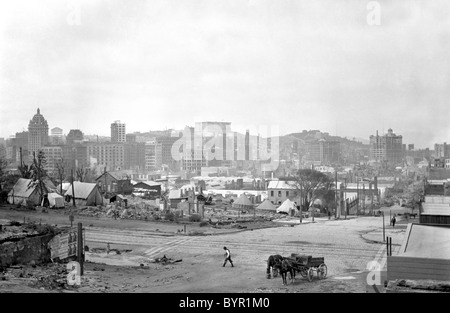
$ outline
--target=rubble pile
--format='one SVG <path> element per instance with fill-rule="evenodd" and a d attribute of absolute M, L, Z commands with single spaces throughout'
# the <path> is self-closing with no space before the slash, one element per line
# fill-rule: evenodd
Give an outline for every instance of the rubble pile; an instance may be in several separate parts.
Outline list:
<path fill-rule="evenodd" d="M 37 236 L 47 234 L 54 234 L 58 231 L 50 225 L 43 224 L 43 225 L 32 222 L 23 224 L 17 221 L 1 220 L 2 227 L 0 233 L 0 243 L 8 241 L 13 241 L 28 237 Z"/>
<path fill-rule="evenodd" d="M 30 287 L 48 290 L 56 290 L 77 288 L 67 285 L 67 272 L 65 264 L 53 263 L 38 266 L 37 268 L 36 265 L 18 266 L 12 266 L 0 271 L 0 280 L 7 281 L 19 280 Z"/>

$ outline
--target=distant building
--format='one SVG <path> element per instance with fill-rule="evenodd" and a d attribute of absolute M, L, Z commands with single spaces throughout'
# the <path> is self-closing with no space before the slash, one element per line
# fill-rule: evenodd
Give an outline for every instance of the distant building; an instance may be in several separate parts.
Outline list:
<path fill-rule="evenodd" d="M 78 129 L 71 129 L 68 134 L 66 138 L 66 144 L 69 145 L 75 144 L 78 143 L 82 143 L 84 136 L 82 131 Z"/>
<path fill-rule="evenodd" d="M 137 141 L 136 138 L 138 137 L 134 134 L 130 133 L 128 134 L 126 134 L 126 142 L 129 143 L 133 143 Z"/>
<path fill-rule="evenodd" d="M 145 170 L 150 171 L 155 170 L 156 168 L 156 148 L 157 142 L 156 144 L 156 139 L 152 139 L 154 140 L 150 140 L 145 143 Z"/>
<path fill-rule="evenodd" d="M 28 151 L 30 159 L 31 160 L 33 156 L 33 152 L 38 152 L 40 148 L 48 144 L 49 138 L 49 131 L 48 124 L 43 115 L 40 114 L 40 109 L 38 108 L 36 113 L 30 121 L 28 127 Z"/>
<path fill-rule="evenodd" d="M 74 171 L 78 168 L 86 168 L 90 166 L 90 162 L 89 159 L 87 146 L 85 144 L 77 143 L 70 145 L 64 145 L 61 147 L 62 151 L 62 158 L 67 170 L 70 171 L 72 168 Z"/>
<path fill-rule="evenodd" d="M 295 202 L 298 195 L 296 186 L 295 186 L 294 182 L 286 181 L 270 181 L 267 188 L 269 201 L 276 205 L 282 204 L 285 200 L 289 199 Z"/>
<path fill-rule="evenodd" d="M 62 129 L 58 127 L 54 127 L 56 128 L 52 128 L 50 132 L 50 143 L 56 145 L 60 145 L 64 143 L 63 129 Z"/>
<path fill-rule="evenodd" d="M 99 189 L 101 193 L 109 192 L 123 194 L 131 194 L 133 187 L 131 183 L 131 176 L 128 172 L 124 171 L 111 171 L 102 174 L 95 180 Z"/>
<path fill-rule="evenodd" d="M 118 120 L 111 124 L 111 142 L 115 143 L 120 142 L 126 142 L 126 136 L 125 127 L 125 123 L 122 123 Z"/>
<path fill-rule="evenodd" d="M 435 158 L 442 158 L 447 159 L 445 158 L 450 158 L 450 145 L 449 145 L 445 142 L 442 144 L 435 144 L 434 152 L 435 156 Z"/>
<path fill-rule="evenodd" d="M 59 161 L 60 163 L 62 159 L 62 147 L 60 146 L 45 146 L 40 148 L 40 150 L 44 152 L 46 159 L 46 164 L 44 168 L 49 174 L 51 174 L 56 173 L 57 169 L 57 165 Z"/>
<path fill-rule="evenodd" d="M 396 164 L 401 163 L 403 159 L 404 155 L 404 147 L 402 141 L 402 136 L 394 134 L 392 129 L 389 129 L 387 135 L 379 136 L 377 131 L 376 136 L 370 136 L 370 159 L 373 161 L 381 162 L 385 161 L 389 163 Z"/>
<path fill-rule="evenodd" d="M 310 162 L 314 162 L 318 164 L 324 165 L 339 162 L 341 154 L 340 143 L 339 141 L 332 141 L 326 140 L 322 138 L 322 139 L 307 142 L 305 146 L 306 148 L 306 160 Z"/>
<path fill-rule="evenodd" d="M 91 142 L 86 144 L 87 150 L 87 159 L 94 158 L 97 160 L 97 165 L 107 166 L 107 170 L 123 170 L 125 167 L 125 147 L 124 143 L 99 143 Z"/>
<path fill-rule="evenodd" d="M 124 169 L 145 170 L 145 143 L 137 142 L 126 142 L 124 145 Z"/>
<path fill-rule="evenodd" d="M 161 168 L 165 166 L 172 170 L 180 170 L 177 167 L 177 163 L 174 159 L 172 155 L 172 147 L 175 142 L 180 138 L 178 137 L 162 136 L 156 138 L 156 167 Z"/>

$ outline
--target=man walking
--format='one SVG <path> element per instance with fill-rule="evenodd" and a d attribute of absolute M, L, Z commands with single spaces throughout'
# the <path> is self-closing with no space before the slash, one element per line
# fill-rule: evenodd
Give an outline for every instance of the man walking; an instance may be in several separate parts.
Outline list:
<path fill-rule="evenodd" d="M 393 227 L 395 227 L 396 219 L 396 215 L 394 214 L 393 218 L 392 216 L 392 221 L 391 222 Z"/>
<path fill-rule="evenodd" d="M 222 248 L 225 250 L 225 254 L 224 255 L 225 258 L 223 266 L 224 268 L 228 260 L 230 262 L 232 267 L 234 267 L 233 263 L 231 259 L 231 255 L 229 249 L 228 249 L 225 247 Z"/>

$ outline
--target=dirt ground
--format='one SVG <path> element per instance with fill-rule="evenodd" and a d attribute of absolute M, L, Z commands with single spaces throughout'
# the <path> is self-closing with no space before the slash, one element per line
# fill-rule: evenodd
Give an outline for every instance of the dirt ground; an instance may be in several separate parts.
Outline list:
<path fill-rule="evenodd" d="M 220 229 L 209 227 L 205 228 L 194 224 L 188 226 L 190 230 L 208 231 L 216 234 L 211 236 L 202 236 L 203 243 L 209 240 L 213 242 L 234 242 L 237 248 L 232 250 L 235 266 L 222 267 L 223 256 L 222 246 L 205 249 L 198 247 L 194 250 L 184 247 L 170 251 L 167 257 L 183 261 L 170 264 L 143 262 L 141 266 L 118 266 L 86 262 L 80 287 L 71 287 L 64 283 L 65 276 L 64 265 L 42 266 L 25 265 L 19 268 L 8 268 L 4 273 L 0 273 L 0 292 L 56 292 L 107 293 L 113 292 L 126 293 L 142 292 L 147 293 L 260 293 L 291 293 L 295 292 L 334 293 L 355 293 L 366 292 L 366 263 L 381 245 L 361 239 L 360 233 L 379 230 L 378 221 L 373 218 L 361 218 L 347 221 L 335 221 L 317 220 L 317 222 L 294 227 L 288 227 L 278 224 L 264 226 L 268 227 L 277 225 L 282 227 L 257 229 L 255 225 L 242 229 Z M 289 235 L 302 229 L 305 231 L 303 241 L 283 241 L 291 244 L 296 242 L 303 244 L 314 243 L 329 262 L 329 272 L 327 278 L 310 282 L 299 275 L 293 284 L 283 285 L 280 277 L 267 279 L 265 261 L 269 253 L 265 251 L 276 245 L 275 234 Z M 77 216 L 75 220 L 89 226 L 133 230 L 144 229 L 177 234 L 182 226 L 178 224 Z M 35 211 L 21 211 L 11 210 L 7 207 L 0 207 L 0 219 L 39 221 L 43 223 L 66 225 L 70 223 L 67 215 L 62 212 L 39 213 Z M 116 256 L 122 260 L 140 255 L 144 248 L 139 246 L 121 245 L 113 245 L 116 250 L 132 250 Z M 240 237 L 243 242 L 259 244 L 263 252 L 245 250 L 245 245 L 239 247 Z M 59 282 L 47 283 L 35 283 L 43 277 L 55 274 L 59 274 Z M 332 245 L 333 236 L 339 239 L 339 247 L 328 256 L 323 248 Z M 348 258 L 346 247 L 339 236 L 351 236 L 354 243 L 348 243 Z M 90 250 L 102 249 L 106 246 L 101 243 L 89 243 Z M 337 235 L 326 235 L 325 231 L 339 231 Z M 352 259 L 351 253 L 361 253 Z M 374 227 L 371 219 L 378 224 Z"/>

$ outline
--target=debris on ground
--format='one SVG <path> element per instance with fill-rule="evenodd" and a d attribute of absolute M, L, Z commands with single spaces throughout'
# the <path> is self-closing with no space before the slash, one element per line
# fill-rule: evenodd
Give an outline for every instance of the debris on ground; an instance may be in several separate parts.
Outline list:
<path fill-rule="evenodd" d="M 177 263 L 182 261 L 182 259 L 176 259 L 168 258 L 164 255 L 162 258 L 158 258 L 154 259 L 154 263 L 160 263 L 164 265 L 169 264 Z"/>

